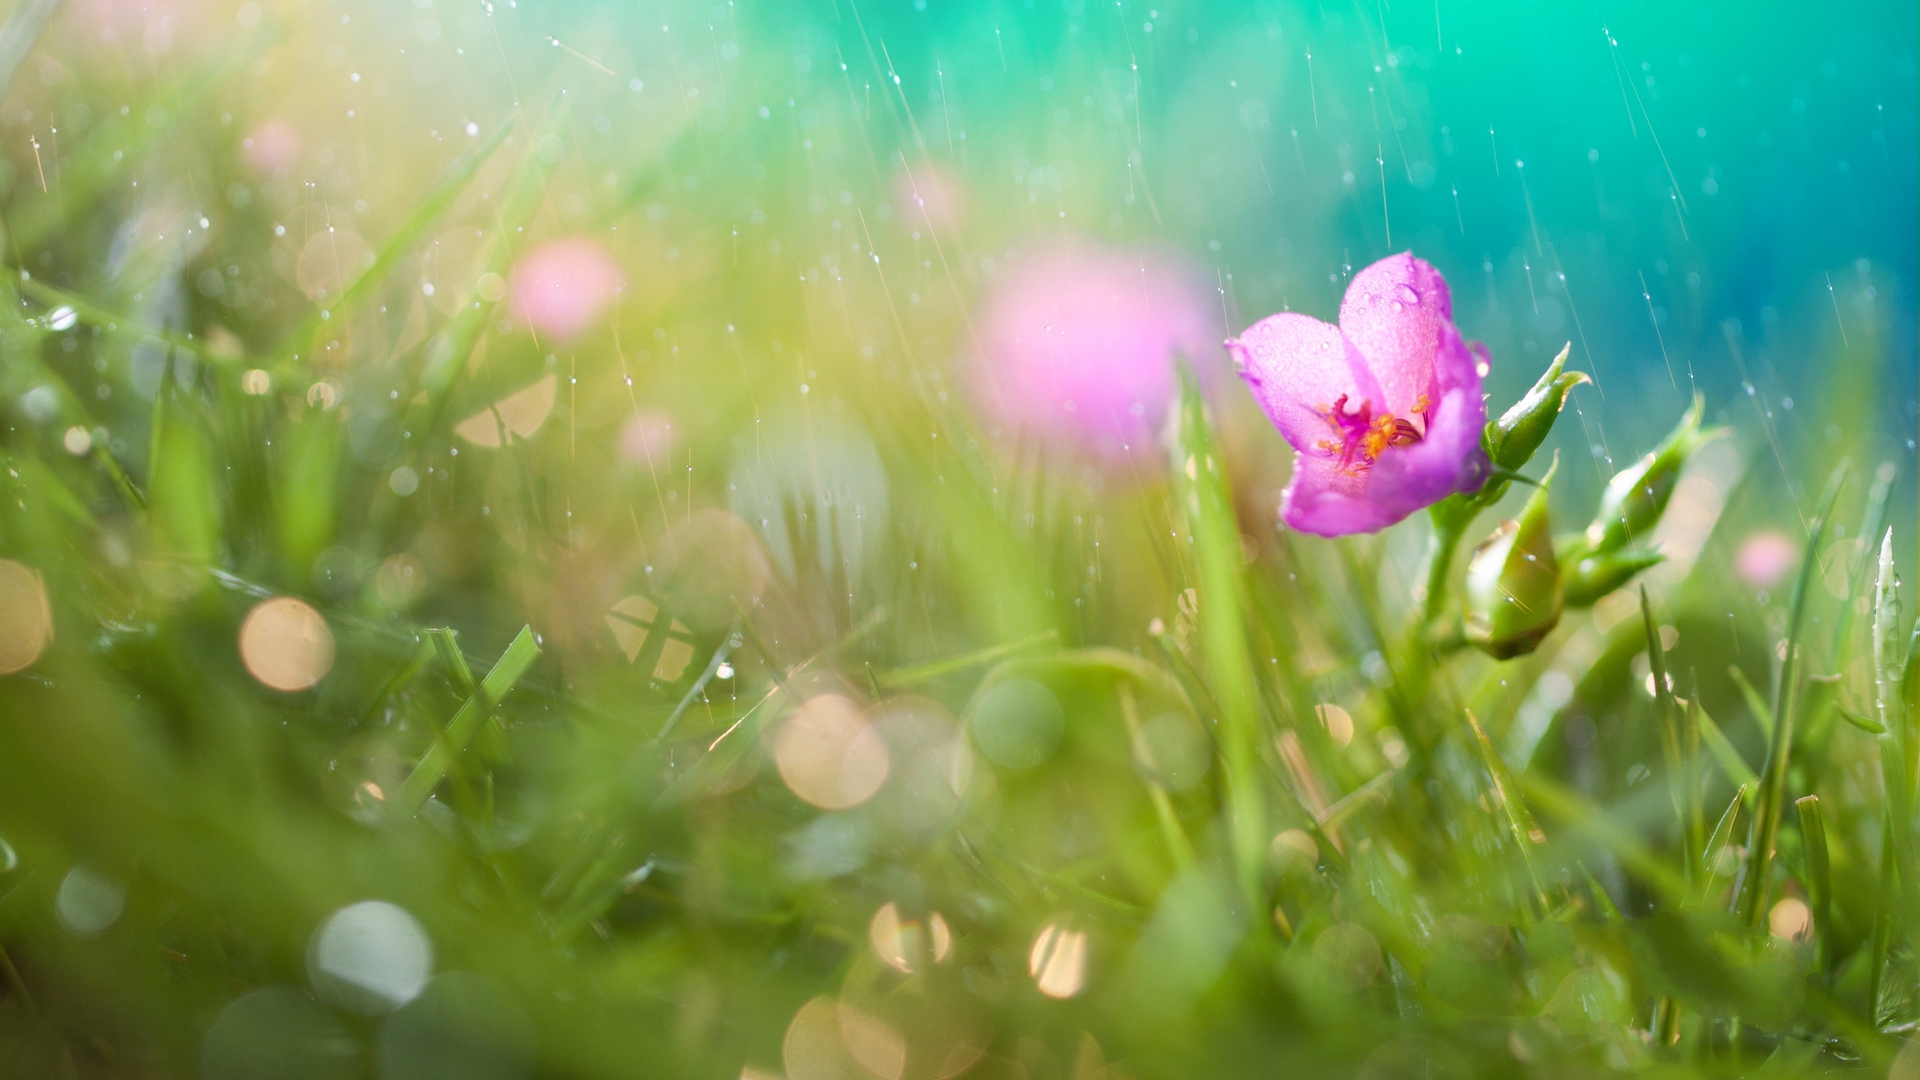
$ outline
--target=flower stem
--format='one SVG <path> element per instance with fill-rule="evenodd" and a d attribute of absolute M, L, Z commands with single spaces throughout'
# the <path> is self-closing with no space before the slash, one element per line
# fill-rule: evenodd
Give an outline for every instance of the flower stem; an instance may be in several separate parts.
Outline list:
<path fill-rule="evenodd" d="M 1416 634 L 1424 635 L 1432 625 L 1439 620 L 1446 608 L 1449 573 L 1454 554 L 1463 536 L 1470 517 L 1466 514 L 1453 512 L 1437 505 L 1432 513 L 1433 527 L 1426 556 L 1424 600 L 1418 624 L 1415 628 Z"/>

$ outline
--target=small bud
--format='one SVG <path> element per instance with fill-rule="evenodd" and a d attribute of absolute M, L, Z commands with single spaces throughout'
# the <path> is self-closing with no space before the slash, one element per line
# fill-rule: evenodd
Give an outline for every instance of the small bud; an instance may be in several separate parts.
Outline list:
<path fill-rule="evenodd" d="M 1615 474 L 1601 496 L 1598 514 L 1585 532 L 1586 550 L 1597 553 L 1613 552 L 1649 535 L 1657 524 L 1675 488 L 1680 473 L 1688 458 L 1702 445 L 1724 432 L 1717 430 L 1702 432 L 1699 427 L 1705 400 L 1696 394 L 1694 402 L 1675 429 L 1655 450 L 1635 464 Z"/>
<path fill-rule="evenodd" d="M 1576 609 L 1590 607 L 1601 598 L 1623 586 L 1638 573 L 1663 561 L 1665 556 L 1655 551 L 1627 551 L 1598 554 L 1587 554 L 1581 537 L 1573 537 L 1575 551 L 1569 553 L 1563 571 L 1565 608 Z"/>
<path fill-rule="evenodd" d="M 1487 452 L 1496 466 L 1510 470 L 1517 470 L 1528 462 L 1548 435 L 1572 387 L 1592 381 L 1584 372 L 1563 372 L 1570 351 L 1570 343 L 1563 348 L 1533 387 L 1498 419 L 1487 425 L 1484 436 Z"/>
<path fill-rule="evenodd" d="M 1501 660 L 1531 652 L 1558 623 L 1563 604 L 1560 570 L 1552 539 L 1548 509 L 1548 489 L 1558 459 L 1524 506 L 1518 519 L 1505 520 L 1473 554 L 1466 572 L 1464 633 L 1469 643 Z"/>

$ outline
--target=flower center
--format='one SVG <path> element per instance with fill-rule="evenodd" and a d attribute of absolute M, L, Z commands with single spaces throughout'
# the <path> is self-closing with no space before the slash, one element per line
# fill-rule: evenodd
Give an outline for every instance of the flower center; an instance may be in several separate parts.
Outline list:
<path fill-rule="evenodd" d="M 1369 402 L 1363 400 L 1356 408 L 1348 410 L 1349 395 L 1342 394 L 1330 407 L 1319 410 L 1338 437 L 1319 441 L 1318 447 L 1338 459 L 1339 467 L 1348 472 L 1366 471 L 1388 447 L 1414 444 L 1422 440 L 1423 432 L 1410 421 L 1385 412 L 1375 415 Z M 1411 410 L 1412 415 L 1424 416 L 1429 406 L 1427 398 L 1423 394 Z"/>

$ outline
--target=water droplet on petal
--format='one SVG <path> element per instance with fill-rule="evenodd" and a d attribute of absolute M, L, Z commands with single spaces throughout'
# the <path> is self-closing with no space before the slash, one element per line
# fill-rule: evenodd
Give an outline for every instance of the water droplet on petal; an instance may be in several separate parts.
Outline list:
<path fill-rule="evenodd" d="M 1393 312 L 1397 314 L 1404 312 L 1405 306 L 1400 300 L 1394 300 L 1391 305 Z"/>
<path fill-rule="evenodd" d="M 1483 360 L 1476 362 L 1476 374 L 1484 379 L 1490 372 L 1490 364 Z"/>
<path fill-rule="evenodd" d="M 1396 288 L 1396 292 L 1400 300 L 1408 304 L 1418 306 L 1420 302 L 1420 295 L 1409 285 L 1401 282 Z"/>

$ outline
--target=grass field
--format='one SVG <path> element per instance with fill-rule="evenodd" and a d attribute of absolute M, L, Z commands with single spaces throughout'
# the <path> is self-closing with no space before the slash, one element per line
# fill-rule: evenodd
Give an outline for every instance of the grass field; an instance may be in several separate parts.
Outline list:
<path fill-rule="evenodd" d="M 1618 14 L 1606 32 L 1528 4 L 1455 9 L 1047 5 L 305 4 L 22 0 L 0 26 L 0 455 L 0 1073 L 24 1077 L 352 1078 L 698 1077 L 795 1080 L 1920 1075 L 1920 707 L 1915 645 L 1914 16 L 1891 5 L 1845 15 L 1831 42 L 1786 10 Z M 1446 275 L 1471 377 L 1473 479 L 1335 539 L 1283 523 L 1295 455 L 1220 343 L 1286 310 L 1332 322 L 1353 279 L 1408 249 Z M 1316 398 L 1353 484 L 1440 442 L 1440 408 L 1425 396 L 1375 428 Z"/>

